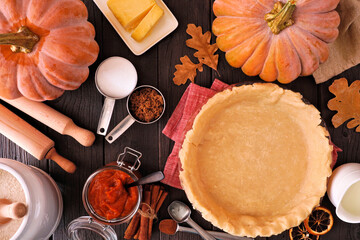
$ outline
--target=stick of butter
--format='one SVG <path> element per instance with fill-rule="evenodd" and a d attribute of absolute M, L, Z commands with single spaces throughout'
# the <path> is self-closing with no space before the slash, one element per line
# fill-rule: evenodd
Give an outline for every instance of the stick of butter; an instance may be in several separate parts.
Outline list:
<path fill-rule="evenodd" d="M 162 16 L 163 16 L 164 12 L 159 6 L 155 4 L 149 12 L 143 19 L 135 29 L 131 36 L 132 36 L 132 38 L 139 42 L 143 40 L 150 32 Z"/>
<path fill-rule="evenodd" d="M 109 8 L 124 28 L 128 31 L 138 26 L 142 19 L 145 17 L 155 4 L 155 0 L 107 0 L 107 4 Z"/>

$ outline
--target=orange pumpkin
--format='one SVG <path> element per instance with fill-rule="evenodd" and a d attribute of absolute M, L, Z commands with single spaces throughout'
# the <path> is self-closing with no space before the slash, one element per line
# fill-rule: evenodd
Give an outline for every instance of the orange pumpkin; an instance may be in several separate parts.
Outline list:
<path fill-rule="evenodd" d="M 87 78 L 89 74 L 88 66 L 95 62 L 98 56 L 99 48 L 94 39 L 95 33 L 94 27 L 87 21 L 88 13 L 85 5 L 79 0 L 0 0 L 0 51 L 0 97 L 12 99 L 22 96 L 37 101 L 52 100 L 62 95 L 65 90 L 73 90 L 79 87 Z"/>
<path fill-rule="evenodd" d="M 338 27 L 341 19 L 335 10 L 340 0 L 290 0 L 286 2 L 280 2 L 276 0 L 215 0 L 213 10 L 217 17 L 213 23 L 213 32 L 217 37 L 216 41 L 220 50 L 226 52 L 226 59 L 230 65 L 237 68 L 241 67 L 244 73 L 250 76 L 260 75 L 263 80 L 270 82 L 277 80 L 282 83 L 288 83 L 294 80 L 299 76 L 311 75 L 320 65 L 327 60 L 329 54 L 328 43 L 334 42 L 338 35 Z"/>

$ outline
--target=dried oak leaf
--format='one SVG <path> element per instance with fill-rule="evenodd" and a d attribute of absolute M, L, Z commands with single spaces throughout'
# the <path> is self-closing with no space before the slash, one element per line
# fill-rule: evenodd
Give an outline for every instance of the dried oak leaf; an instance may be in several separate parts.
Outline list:
<path fill-rule="evenodd" d="M 176 71 L 174 74 L 175 76 L 173 79 L 174 83 L 177 85 L 185 84 L 186 83 L 188 79 L 193 82 L 198 70 L 201 72 L 203 71 L 202 63 L 200 63 L 196 64 L 191 61 L 188 56 L 185 56 L 180 58 L 180 60 L 182 64 L 175 65 Z"/>
<path fill-rule="evenodd" d="M 211 32 L 209 31 L 204 34 L 202 34 L 202 30 L 201 26 L 197 27 L 193 24 L 188 24 L 186 32 L 193 38 L 187 40 L 186 43 L 187 46 L 196 50 L 198 51 L 193 55 L 200 60 L 198 61 L 208 66 L 216 71 L 217 71 L 218 61 L 219 55 L 214 55 L 214 54 L 218 49 L 217 44 L 210 44 L 211 36 Z"/>
<path fill-rule="evenodd" d="M 335 95 L 336 97 L 328 101 L 328 107 L 329 109 L 337 112 L 332 119 L 332 123 L 336 129 L 338 127 L 348 120 L 350 120 L 346 126 L 350 129 L 357 127 L 355 131 L 360 132 L 360 81 L 358 80 L 354 82 L 349 87 L 347 79 L 341 78 L 342 79 L 335 80 L 333 84 L 329 87 L 329 91 Z"/>

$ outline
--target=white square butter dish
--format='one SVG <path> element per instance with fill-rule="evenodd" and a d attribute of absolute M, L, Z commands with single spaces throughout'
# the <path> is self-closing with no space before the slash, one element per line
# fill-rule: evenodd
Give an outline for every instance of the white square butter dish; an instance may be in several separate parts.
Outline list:
<path fill-rule="evenodd" d="M 124 27 L 120 24 L 107 5 L 107 0 L 94 0 L 95 3 L 111 24 L 132 52 L 136 55 L 140 55 L 144 53 L 157 43 L 176 29 L 178 25 L 178 21 L 162 0 L 156 0 L 156 4 L 164 10 L 164 15 L 154 27 L 154 28 L 151 32 L 143 41 L 139 42 L 135 41 L 131 36 L 131 32 L 126 31 Z"/>

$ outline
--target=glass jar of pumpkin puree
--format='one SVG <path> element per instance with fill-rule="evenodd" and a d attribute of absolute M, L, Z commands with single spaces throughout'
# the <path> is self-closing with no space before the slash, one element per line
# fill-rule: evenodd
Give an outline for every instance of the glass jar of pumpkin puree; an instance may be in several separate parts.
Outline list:
<path fill-rule="evenodd" d="M 85 209 L 89 215 L 78 218 L 72 221 L 67 228 L 67 232 L 69 239 L 84 239 L 80 236 L 87 231 L 90 231 L 106 240 L 117 240 L 116 234 L 111 225 L 118 225 L 129 221 L 136 213 L 140 207 L 142 196 L 142 186 L 131 187 L 127 189 L 124 185 L 137 181 L 140 176 L 138 170 L 141 164 L 140 159 L 142 154 L 136 150 L 126 147 L 123 153 L 119 154 L 117 161 L 97 170 L 92 174 L 88 178 L 84 185 L 82 194 L 83 204 Z M 135 157 L 136 160 L 131 164 L 123 160 L 128 156 Z"/>

